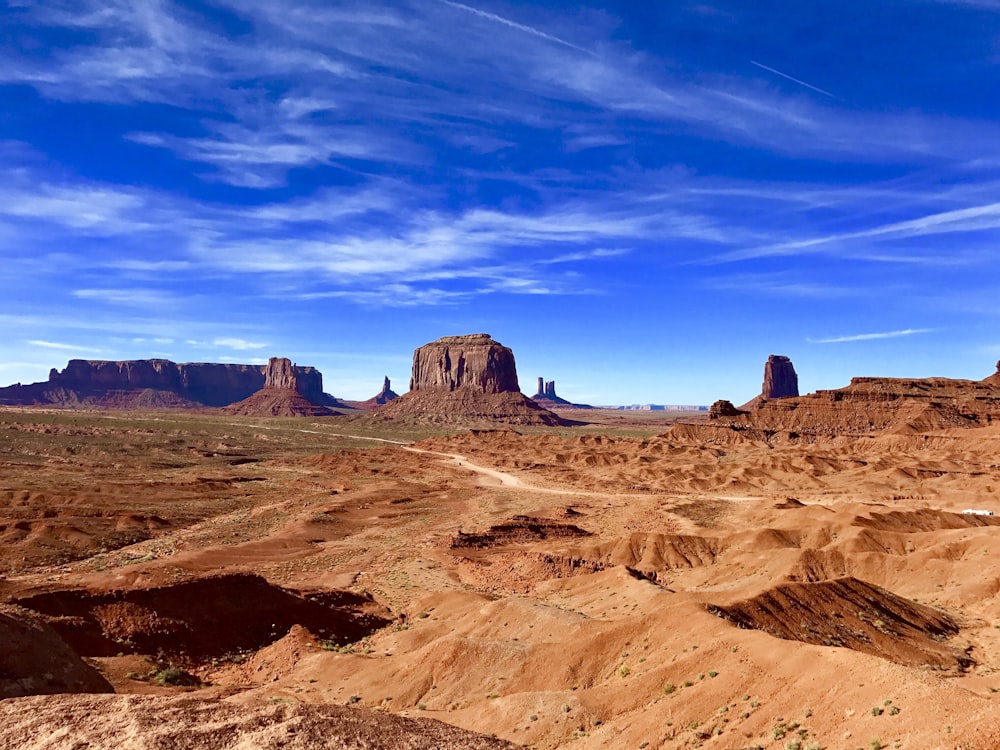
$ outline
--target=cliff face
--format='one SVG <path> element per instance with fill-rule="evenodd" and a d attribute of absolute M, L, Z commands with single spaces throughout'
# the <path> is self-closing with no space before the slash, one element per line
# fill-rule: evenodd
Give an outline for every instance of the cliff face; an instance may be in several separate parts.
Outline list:
<path fill-rule="evenodd" d="M 765 399 L 777 399 L 799 396 L 797 374 L 791 361 L 787 356 L 770 355 L 765 365 L 764 376 L 761 395 Z"/>
<path fill-rule="evenodd" d="M 983 426 L 1000 419 L 1000 378 L 992 376 L 981 381 L 943 378 L 918 379 L 863 377 L 853 378 L 849 386 L 835 390 L 823 390 L 803 396 L 758 401 L 750 411 L 733 410 L 728 402 L 718 402 L 709 414 L 710 424 L 763 433 L 793 433 L 798 436 L 861 436 L 883 431 L 899 434 L 923 433 L 954 428 Z M 716 408 L 723 403 L 729 408 Z"/>
<path fill-rule="evenodd" d="M 454 390 L 467 387 L 486 393 L 519 392 L 519 388 L 513 352 L 492 339 L 488 334 L 473 334 L 458 336 L 448 336 L 418 348 L 414 353 L 410 391 L 434 389 Z"/>
<path fill-rule="evenodd" d="M 500 422 L 511 424 L 563 424 L 558 416 L 538 405 L 520 392 L 513 352 L 492 339 L 487 333 L 460 336 L 448 336 L 418 348 L 414 353 L 410 392 L 377 408 L 375 414 L 387 418 L 400 418 L 439 423 Z"/>
<path fill-rule="evenodd" d="M 188 363 L 179 364 L 165 359 L 110 361 L 73 359 L 62 372 L 52 369 L 47 382 L 0 388 L 0 404 L 34 404 L 112 406 L 132 406 L 135 399 L 150 402 L 149 393 L 160 394 L 154 401 L 165 407 L 223 406 L 246 398 L 265 386 L 265 366 L 244 364 Z M 309 400 L 321 403 L 331 400 L 323 393 L 322 373 L 311 367 L 294 367 L 296 389 Z"/>

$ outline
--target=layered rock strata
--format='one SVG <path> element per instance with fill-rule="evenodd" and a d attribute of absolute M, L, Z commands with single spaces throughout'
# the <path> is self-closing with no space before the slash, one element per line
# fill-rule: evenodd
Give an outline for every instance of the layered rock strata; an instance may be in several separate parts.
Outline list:
<path fill-rule="evenodd" d="M 0 404 L 17 405 L 45 405 L 135 408 L 145 406 L 175 408 L 207 406 L 223 406 L 245 399 L 266 385 L 265 366 L 247 364 L 177 363 L 163 359 L 112 361 L 73 359 L 62 372 L 52 368 L 47 382 L 0 388 Z M 322 403 L 330 398 L 324 394 L 322 374 L 313 367 L 295 367 L 296 390 L 311 402 Z"/>
<path fill-rule="evenodd" d="M 770 355 L 765 365 L 761 395 L 762 399 L 777 399 L 799 396 L 797 374 L 791 361 L 787 356 Z"/>
<path fill-rule="evenodd" d="M 447 336 L 418 348 L 414 353 L 410 391 L 430 390 L 434 391 L 443 390 L 454 391 L 465 386 L 484 393 L 520 392 L 513 352 L 492 339 L 488 334 L 481 334 Z"/>
<path fill-rule="evenodd" d="M 418 348 L 414 353 L 410 392 L 378 408 L 375 413 L 384 418 L 411 418 L 423 421 L 444 422 L 487 421 L 520 424 L 563 424 L 558 416 L 534 403 L 520 392 L 513 351 L 494 340 L 486 333 L 459 336 L 447 336 Z"/>
<path fill-rule="evenodd" d="M 265 370 L 264 387 L 247 398 L 227 407 L 226 411 L 230 413 L 251 416 L 336 416 L 341 414 L 328 405 L 333 400 L 321 391 L 319 399 L 314 400 L 305 395 L 303 391 L 312 392 L 311 373 L 303 378 L 300 374 L 301 369 L 294 365 L 288 358 L 271 357 Z"/>
<path fill-rule="evenodd" d="M 797 374 L 791 361 L 787 356 L 775 355 L 770 355 L 765 363 L 763 383 L 760 394 L 739 408 L 743 410 L 754 410 L 767 400 L 795 397 L 799 395 Z"/>
<path fill-rule="evenodd" d="M 1000 419 L 1000 372 L 981 381 L 945 378 L 925 378 L 921 379 L 862 377 L 853 378 L 848 386 L 834 390 L 822 390 L 803 396 L 759 401 L 752 411 L 734 409 L 729 402 L 716 402 L 710 412 L 709 426 L 755 431 L 764 434 L 784 433 L 798 437 L 847 435 L 858 436 L 887 431 L 899 434 L 923 433 L 945 429 L 983 426 Z"/>

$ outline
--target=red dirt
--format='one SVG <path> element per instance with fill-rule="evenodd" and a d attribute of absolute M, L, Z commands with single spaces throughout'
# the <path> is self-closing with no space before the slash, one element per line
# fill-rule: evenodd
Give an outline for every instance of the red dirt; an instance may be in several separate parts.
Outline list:
<path fill-rule="evenodd" d="M 337 644 L 354 642 L 391 621 L 371 599 L 347 592 L 325 592 L 305 595 L 274 586 L 256 575 L 227 575 L 192 580 L 171 586 L 101 592 L 70 590 L 41 593 L 16 599 L 15 603 L 45 615 L 54 629 L 81 654 L 89 656 L 111 656 L 119 652 L 157 654 L 199 660 L 258 649 L 284 636 L 295 625 L 303 626 Z"/>
<path fill-rule="evenodd" d="M 818 583 L 790 583 L 771 589 L 752 599 L 728 606 L 709 605 L 709 611 L 741 628 L 762 630 L 776 637 L 819 645 L 849 648 L 910 666 L 931 666 L 942 670 L 965 671 L 976 663 L 960 649 L 946 645 L 943 641 L 958 634 L 959 627 L 952 617 L 942 611 L 913 602 L 854 578 L 842 578 Z"/>

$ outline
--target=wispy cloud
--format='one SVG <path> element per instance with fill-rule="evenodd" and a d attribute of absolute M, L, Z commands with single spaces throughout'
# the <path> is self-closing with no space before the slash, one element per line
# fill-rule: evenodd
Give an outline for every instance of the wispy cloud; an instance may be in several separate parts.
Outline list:
<path fill-rule="evenodd" d="M 468 12 L 480 17 L 517 30 L 564 46 L 588 54 L 594 54 L 588 50 L 565 40 L 530 26 L 516 22 L 498 15 L 491 13 L 451 0 L 438 0 L 444 4 Z"/>
<path fill-rule="evenodd" d="M 26 343 L 32 346 L 49 349 L 72 352 L 99 353 L 105 350 L 103 350 L 91 347 L 43 340 L 28 340 Z"/>
<path fill-rule="evenodd" d="M 153 308 L 162 309 L 165 305 L 173 304 L 176 300 L 172 294 L 161 290 L 140 288 L 130 289 L 116 288 L 118 289 L 81 289 L 73 291 L 73 296 L 80 299 L 101 301 L 111 304 Z"/>
<path fill-rule="evenodd" d="M 808 343 L 822 344 L 830 344 L 889 339 L 903 337 L 931 332 L 935 329 L 905 329 L 896 331 L 872 333 L 851 335 L 817 339 L 810 338 L 806 339 Z"/>
<path fill-rule="evenodd" d="M 246 357 L 221 356 L 218 358 L 221 362 L 258 365 L 264 365 L 268 363 L 268 360 L 263 358 L 257 357 L 246 358 Z"/>
<path fill-rule="evenodd" d="M 212 345 L 218 347 L 223 347 L 238 350 L 252 350 L 264 348 L 269 345 L 265 342 L 260 342 L 250 341 L 239 338 L 230 337 L 228 338 L 217 338 L 212 341 Z"/>

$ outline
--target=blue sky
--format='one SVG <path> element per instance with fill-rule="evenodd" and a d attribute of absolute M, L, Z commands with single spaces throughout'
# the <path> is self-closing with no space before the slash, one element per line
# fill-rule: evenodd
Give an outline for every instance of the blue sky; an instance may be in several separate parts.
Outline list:
<path fill-rule="evenodd" d="M 369 398 L 387 374 L 405 391 L 413 348 L 443 335 L 485 331 L 515 350 L 522 389 L 532 394 L 536 376 L 554 379 L 563 397 L 595 403 L 744 401 L 757 392 L 767 354 L 787 354 L 795 363 L 803 390 L 840 387 L 854 375 L 986 377 L 1000 356 L 1000 0 L 885 0 L 873 2 L 544 2 L 417 0 L 351 2 L 95 0 L 38 2 L 10 0 L 0 10 L 0 325 L 0 382 L 34 382 L 72 358 L 251 362 L 282 355 L 322 369 L 327 391 L 346 398 Z"/>

